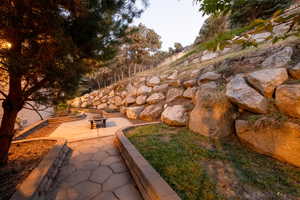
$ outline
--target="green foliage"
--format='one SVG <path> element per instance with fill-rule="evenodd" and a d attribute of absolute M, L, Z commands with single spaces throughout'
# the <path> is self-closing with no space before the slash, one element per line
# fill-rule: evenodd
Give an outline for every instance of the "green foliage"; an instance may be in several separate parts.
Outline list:
<path fill-rule="evenodd" d="M 216 14 L 221 12 L 226 13 L 230 12 L 230 19 L 232 27 L 240 27 L 245 25 L 258 18 L 267 18 L 271 16 L 274 12 L 278 10 L 287 8 L 291 4 L 292 0 L 232 0 L 194 0 L 200 4 L 200 10 L 206 14 L 210 15 L 211 14 Z"/>
<path fill-rule="evenodd" d="M 0 71 L 8 73 L 8 78 L 11 84 L 18 85 L 22 82 L 22 86 L 16 89 L 17 95 L 25 101 L 30 97 L 39 102 L 53 102 L 56 104 L 63 99 L 67 98 L 74 93 L 83 74 L 87 73 L 90 69 L 90 65 L 87 64 L 89 59 L 97 59 L 102 60 L 111 59 L 117 46 L 120 37 L 124 35 L 129 23 L 131 23 L 133 18 L 140 15 L 141 11 L 135 7 L 135 0 L 124 1 L 108 0 L 101 1 L 95 0 L 86 0 L 86 6 L 75 0 L 68 3 L 64 0 L 46 1 L 37 0 L 28 2 L 23 0 L 3 0 L 0 4 L 0 9 L 1 13 L 0 20 L 0 41 L 5 41 L 11 44 L 11 48 L 0 48 L 1 67 Z"/>
<path fill-rule="evenodd" d="M 269 195 L 270 199 L 281 199 L 282 195 L 292 195 L 296 197 L 300 197 L 300 186 L 298 183 L 300 179 L 300 169 L 296 168 L 260 154 L 253 152 L 242 145 L 239 142 L 234 136 L 220 140 L 211 140 L 198 134 L 193 133 L 185 128 L 179 128 L 169 127 L 165 125 L 147 125 L 149 126 L 138 127 L 128 131 L 126 134 L 129 139 L 141 153 L 180 196 L 183 200 L 218 199 L 225 199 L 217 186 L 216 174 L 209 172 L 206 163 L 224 163 L 223 167 L 229 165 L 231 169 L 225 170 L 226 174 L 221 174 L 222 178 L 230 171 L 233 171 L 234 176 L 232 181 L 237 181 L 237 185 L 230 187 L 237 195 L 241 191 L 235 186 L 239 185 L 242 188 L 254 187 L 255 191 L 259 190 Z M 218 164 L 214 169 L 220 169 L 220 165 Z"/>
<path fill-rule="evenodd" d="M 194 43 L 194 44 L 198 44 L 212 39 L 218 35 L 219 34 L 228 31 L 228 26 L 227 28 L 228 21 L 228 17 L 223 15 L 211 15 L 210 17 L 206 19 L 206 20 L 202 26 L 196 39 Z"/>
<path fill-rule="evenodd" d="M 183 47 L 181 43 L 176 42 L 174 45 L 175 50 L 174 48 L 175 53 L 181 52 L 183 49 Z"/>
<path fill-rule="evenodd" d="M 211 50 L 209 51 L 223 50 L 226 46 L 230 44 L 230 42 L 234 37 L 238 36 L 247 31 L 252 29 L 252 27 L 250 26 L 244 26 L 246 27 L 234 29 L 226 32 L 220 33 L 212 39 L 206 42 L 204 42 L 200 44 L 197 46 L 198 50 Z"/>

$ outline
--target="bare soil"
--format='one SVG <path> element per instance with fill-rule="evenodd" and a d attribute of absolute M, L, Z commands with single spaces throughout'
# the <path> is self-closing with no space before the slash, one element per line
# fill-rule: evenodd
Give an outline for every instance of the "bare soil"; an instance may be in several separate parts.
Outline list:
<path fill-rule="evenodd" d="M 33 141 L 31 142 L 27 142 L 16 144 L 12 144 L 9 153 L 9 160 L 7 165 L 0 167 L 0 200 L 8 200 L 12 196 L 16 189 L 17 185 L 22 183 L 31 172 L 32 170 L 36 168 L 42 159 L 52 147 L 55 143 L 55 141 Z"/>

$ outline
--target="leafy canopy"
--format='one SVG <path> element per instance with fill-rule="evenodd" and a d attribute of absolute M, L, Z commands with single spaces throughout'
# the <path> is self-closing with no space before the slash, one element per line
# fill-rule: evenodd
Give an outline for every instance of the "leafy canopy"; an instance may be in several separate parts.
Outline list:
<path fill-rule="evenodd" d="M 193 0 L 200 5 L 200 11 L 207 15 L 223 13 L 230 13 L 230 20 L 233 27 L 241 26 L 245 25 L 258 18 L 267 18 L 271 16 L 276 10 L 287 8 L 291 4 L 292 0 Z"/>
<path fill-rule="evenodd" d="M 74 92 L 78 84 L 80 77 L 90 69 L 86 63 L 88 59 L 108 60 L 113 57 L 120 37 L 124 35 L 125 31 L 133 18 L 139 16 L 141 12 L 135 5 L 135 0 L 80 0 L 7 0 L 0 1 L 0 40 L 10 44 L 11 48 L 0 48 L 0 55 L 1 64 L 0 72 L 8 74 L 8 78 L 10 81 L 9 91 L 2 91 L 2 94 L 8 97 L 12 94 L 12 87 L 19 90 L 13 94 L 18 96 L 18 102 L 10 103 L 10 105 L 18 103 L 18 110 L 22 104 L 30 98 L 37 101 L 46 100 L 55 100 L 66 97 L 70 93 Z M 8 101 L 12 98 L 5 98 Z"/>

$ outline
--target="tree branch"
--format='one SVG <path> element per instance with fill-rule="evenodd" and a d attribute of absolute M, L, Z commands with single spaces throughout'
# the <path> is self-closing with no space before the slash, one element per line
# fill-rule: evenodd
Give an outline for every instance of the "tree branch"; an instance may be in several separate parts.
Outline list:
<path fill-rule="evenodd" d="M 37 91 L 42 88 L 45 83 L 47 82 L 47 79 L 45 78 L 43 79 L 39 82 L 35 84 L 35 85 L 28 89 L 29 90 L 24 91 L 24 95 L 25 99 L 28 99 L 29 96 L 36 91 Z"/>
<path fill-rule="evenodd" d="M 22 107 L 25 109 L 32 110 L 36 112 L 39 116 L 41 119 L 42 121 L 43 119 L 43 118 L 41 114 L 39 112 L 33 105 L 28 102 L 25 103 L 27 104 L 31 107 L 33 108 L 31 109 L 24 106 Z"/>
<path fill-rule="evenodd" d="M 5 97 L 7 97 L 7 94 L 1 90 L 0 89 L 0 94 L 1 94 Z"/>
<path fill-rule="evenodd" d="M 8 70 L 2 67 L 0 67 L 0 70 L 7 71 L 8 73 Z"/>

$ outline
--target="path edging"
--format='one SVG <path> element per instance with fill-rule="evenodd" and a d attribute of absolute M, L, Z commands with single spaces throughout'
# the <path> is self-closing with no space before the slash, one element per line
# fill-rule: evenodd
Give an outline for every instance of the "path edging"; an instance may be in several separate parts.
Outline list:
<path fill-rule="evenodd" d="M 67 155 L 70 149 L 67 146 L 67 141 L 63 139 L 59 138 L 36 138 L 34 139 L 23 140 L 17 141 L 12 142 L 15 143 L 20 143 L 27 142 L 44 140 L 53 141 L 57 141 L 55 145 L 49 151 L 39 164 L 29 175 L 22 183 L 18 185 L 16 191 L 10 199 L 11 200 L 44 200 L 52 185 L 59 171 L 59 170 L 63 163 L 64 159 Z"/>
<path fill-rule="evenodd" d="M 16 136 L 15 135 L 15 140 L 18 140 L 26 138 L 27 136 L 36 130 L 41 128 L 47 125 L 48 125 L 48 119 L 44 120 L 41 120 L 29 126 L 18 132 Z"/>
<path fill-rule="evenodd" d="M 182 200 L 177 194 L 165 181 L 143 156 L 139 152 L 135 147 L 128 139 L 124 134 L 124 131 L 128 130 L 135 127 L 149 125 L 154 124 L 158 124 L 161 122 L 157 122 L 153 123 L 148 123 L 135 125 L 120 129 L 116 132 L 116 136 L 115 143 L 119 149 L 123 158 L 141 193 L 145 200 Z"/>

